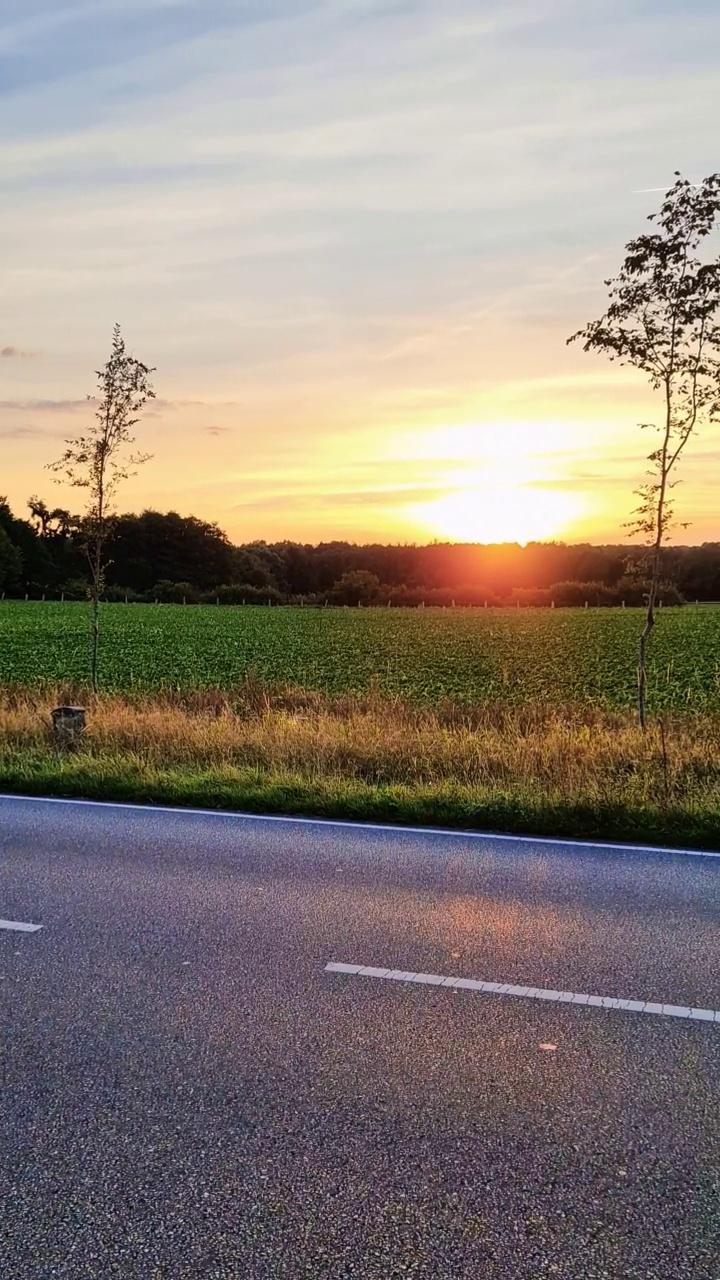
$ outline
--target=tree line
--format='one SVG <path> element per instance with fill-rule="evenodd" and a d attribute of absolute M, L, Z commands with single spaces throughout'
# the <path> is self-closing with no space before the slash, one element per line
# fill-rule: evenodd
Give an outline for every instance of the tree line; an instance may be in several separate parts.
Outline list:
<path fill-rule="evenodd" d="M 117 516 L 108 535 L 103 597 L 108 600 L 243 603 L 312 603 L 425 606 L 502 604 L 541 605 L 583 605 L 642 604 L 647 587 L 643 567 L 645 552 L 642 546 L 545 543 L 483 545 L 434 542 L 428 545 L 354 544 L 338 540 L 314 545 L 289 541 L 233 544 L 217 524 L 172 512 L 147 511 Z M 86 599 L 91 586 L 82 519 L 32 496 L 26 517 L 12 511 L 6 499 L 0 497 L 0 590 L 8 597 Z M 666 604 L 688 601 L 720 601 L 720 542 L 664 548 L 662 598 Z"/>

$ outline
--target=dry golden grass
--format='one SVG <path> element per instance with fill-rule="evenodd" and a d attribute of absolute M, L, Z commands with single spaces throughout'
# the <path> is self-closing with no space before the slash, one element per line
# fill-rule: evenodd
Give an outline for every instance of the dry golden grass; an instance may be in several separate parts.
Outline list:
<path fill-rule="evenodd" d="M 144 771 L 193 771 L 248 769 L 309 780 L 352 780 L 373 786 L 431 787 L 450 783 L 469 795 L 498 790 L 521 805 L 531 800 L 552 805 L 621 805 L 679 811 L 720 809 L 720 717 L 677 718 L 664 722 L 665 750 L 658 724 L 643 736 L 629 712 L 531 704 L 516 708 L 498 704 L 465 708 L 452 703 L 426 710 L 380 697 L 376 692 L 332 698 L 300 689 L 267 690 L 248 680 L 233 696 L 214 690 L 140 697 L 89 694 L 67 688 L 37 692 L 10 688 L 0 691 L 0 761 L 27 755 L 48 761 L 57 755 L 49 734 L 51 707 L 81 698 L 88 711 L 88 731 L 80 755 L 88 761 L 128 760 Z"/>

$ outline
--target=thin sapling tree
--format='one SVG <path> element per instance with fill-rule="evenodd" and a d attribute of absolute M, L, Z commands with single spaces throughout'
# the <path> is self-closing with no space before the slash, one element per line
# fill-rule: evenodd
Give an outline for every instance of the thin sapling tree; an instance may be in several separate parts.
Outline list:
<path fill-rule="evenodd" d="M 91 680 L 93 691 L 98 692 L 99 615 L 107 568 L 106 547 L 116 513 L 114 503 L 120 485 L 136 473 L 137 468 L 149 459 L 150 455 L 131 452 L 135 439 L 133 432 L 147 401 L 155 396 L 151 381 L 154 370 L 127 353 L 119 325 L 114 325 L 111 354 L 102 369 L 96 371 L 99 395 L 87 397 L 95 407 L 94 421 L 85 433 L 66 442 L 66 449 L 61 458 L 49 467 L 73 486 L 87 491 L 87 506 L 81 520 L 80 532 L 82 543 L 90 567 L 91 635 Z"/>
<path fill-rule="evenodd" d="M 658 421 L 640 425 L 658 432 L 659 441 L 648 457 L 650 465 L 645 481 L 636 492 L 640 500 L 629 527 L 648 543 L 646 612 L 638 649 L 637 705 L 640 727 L 646 729 L 647 645 L 655 620 L 662 577 L 662 553 L 664 542 L 675 521 L 672 491 L 677 483 L 676 467 L 697 427 L 720 418 L 720 327 L 716 320 L 720 306 L 720 256 L 709 252 L 708 238 L 716 228 L 720 211 L 720 174 L 715 173 L 696 185 L 676 174 L 676 180 L 664 198 L 659 213 L 649 216 L 656 228 L 627 243 L 626 256 L 617 277 L 605 281 L 610 299 L 606 313 L 572 336 L 568 341 L 582 340 L 585 351 L 597 351 L 642 371 L 661 398 L 662 412 Z"/>

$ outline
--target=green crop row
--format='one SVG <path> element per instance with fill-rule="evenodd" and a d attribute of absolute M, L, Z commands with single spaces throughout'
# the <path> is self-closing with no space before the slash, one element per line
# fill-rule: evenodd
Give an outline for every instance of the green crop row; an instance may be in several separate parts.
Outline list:
<path fill-rule="evenodd" d="M 120 691 L 171 688 L 233 687 L 251 671 L 263 682 L 296 684 L 330 693 L 365 690 L 375 680 L 380 690 L 419 702 L 505 700 L 586 701 L 605 706 L 631 706 L 634 700 L 637 638 L 642 618 L 637 610 L 428 610 L 248 608 L 117 605 L 101 606 L 101 683 L 106 689 Z M 32 686 L 47 682 L 83 682 L 87 678 L 89 617 L 84 604 L 5 601 L 0 606 L 0 683 Z M 651 702 L 656 709 L 720 710 L 720 608 L 685 608 L 661 612 L 651 643 L 650 678 Z"/>

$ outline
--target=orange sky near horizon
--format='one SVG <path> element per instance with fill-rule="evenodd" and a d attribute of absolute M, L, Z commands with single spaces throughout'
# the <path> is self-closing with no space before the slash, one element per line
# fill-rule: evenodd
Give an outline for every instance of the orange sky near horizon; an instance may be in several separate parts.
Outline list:
<path fill-rule="evenodd" d="M 91 13 L 68 0 L 26 0 L 0 27 L 11 74 L 0 92 L 0 145 L 4 182 L 0 340 L 0 488 L 20 515 L 31 493 L 77 510 L 80 494 L 57 485 L 45 467 L 87 420 L 95 370 L 107 358 L 113 322 L 120 320 L 130 351 L 156 368 L 156 395 L 138 429 L 138 445 L 154 457 L 119 495 L 121 510 L 172 509 L 217 522 L 234 540 L 511 541 L 545 540 L 623 542 L 653 439 L 637 426 L 661 410 L 641 376 L 565 345 L 568 335 L 605 310 L 604 278 L 618 271 L 626 241 L 641 232 L 678 166 L 694 181 L 716 168 L 717 76 L 713 49 L 720 36 L 720 9 L 704 0 L 670 0 L 651 16 L 620 0 L 584 7 L 571 0 L 450 0 L 430 7 L 421 0 L 271 0 L 230 13 L 224 0 L 183 0 L 130 6 L 111 0 Z M 720 428 L 711 427 L 690 443 L 676 496 L 679 518 L 691 522 L 675 539 L 693 543 L 720 538 L 713 478 L 720 462 Z"/>
<path fill-rule="evenodd" d="M 264 540 L 425 542 L 436 540 L 491 542 L 545 540 L 619 542 L 632 540 L 626 525 L 636 501 L 632 492 L 642 479 L 651 436 L 636 425 L 653 411 L 653 397 L 639 376 L 560 349 L 565 361 L 570 357 L 577 371 L 563 376 L 493 384 L 464 397 L 419 386 L 390 391 L 330 397 L 320 388 L 286 406 L 262 385 L 245 402 L 179 399 L 151 402 L 138 431 L 138 442 L 154 456 L 123 488 L 119 504 L 122 510 L 174 509 L 220 523 L 234 541 Z M 79 430 L 92 408 L 80 400 L 70 406 L 30 405 L 13 411 L 17 430 L 6 453 L 2 485 L 19 513 L 30 493 L 40 492 L 49 503 L 78 508 L 79 493 L 59 484 L 42 467 L 60 452 L 63 436 Z M 715 427 L 690 445 L 679 491 L 679 515 L 693 522 L 678 540 L 698 542 L 720 536 L 710 460 L 720 456 L 720 441 Z M 432 403 L 435 395 L 450 411 L 442 412 Z"/>

